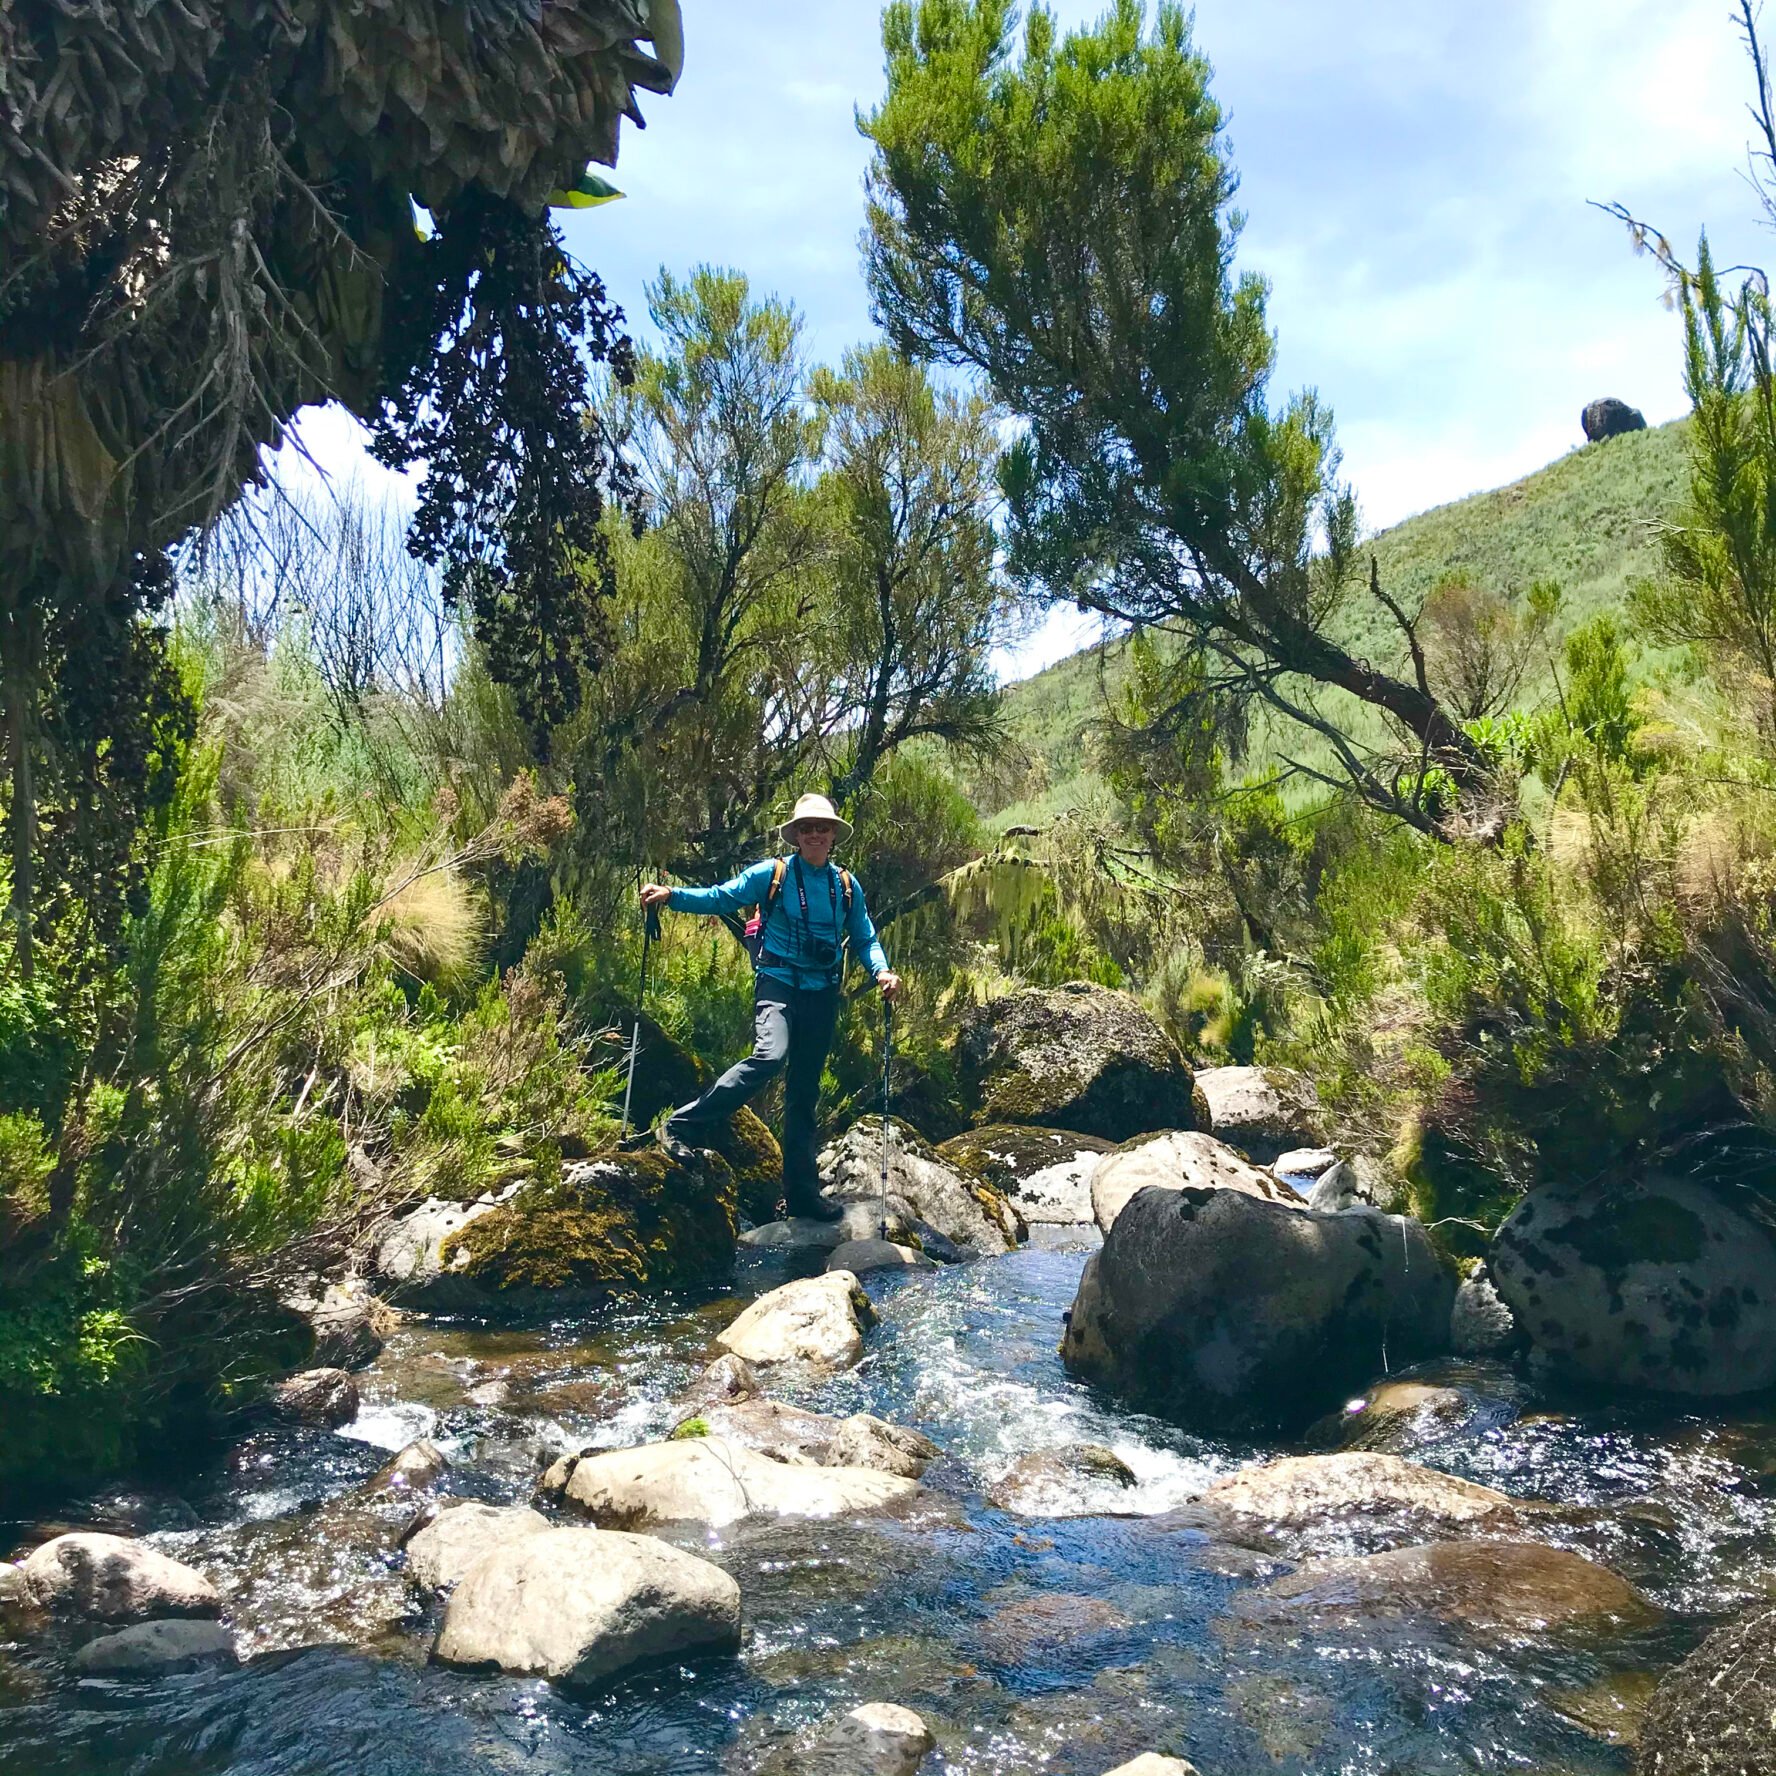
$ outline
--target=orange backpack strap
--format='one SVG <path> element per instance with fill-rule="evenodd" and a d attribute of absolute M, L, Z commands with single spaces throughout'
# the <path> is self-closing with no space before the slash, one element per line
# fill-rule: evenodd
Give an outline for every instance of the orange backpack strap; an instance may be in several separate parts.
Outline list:
<path fill-rule="evenodd" d="M 781 856 L 775 859 L 771 880 L 766 896 L 760 908 L 761 921 L 768 917 L 773 906 L 780 894 L 786 871 L 786 859 Z"/>
<path fill-rule="evenodd" d="M 853 880 L 849 871 L 841 866 L 839 870 L 845 912 L 847 919 L 852 906 L 853 894 Z"/>

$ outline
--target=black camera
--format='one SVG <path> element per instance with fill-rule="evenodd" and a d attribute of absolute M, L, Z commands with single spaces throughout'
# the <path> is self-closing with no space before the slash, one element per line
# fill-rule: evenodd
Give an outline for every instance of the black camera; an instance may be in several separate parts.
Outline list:
<path fill-rule="evenodd" d="M 804 964 L 811 969 L 831 969 L 837 966 L 839 952 L 837 944 L 828 940 L 807 936 L 803 942 Z"/>

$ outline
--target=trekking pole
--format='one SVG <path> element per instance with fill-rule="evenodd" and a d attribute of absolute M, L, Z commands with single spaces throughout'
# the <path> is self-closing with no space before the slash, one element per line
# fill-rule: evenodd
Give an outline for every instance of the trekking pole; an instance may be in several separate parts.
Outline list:
<path fill-rule="evenodd" d="M 879 1235 L 885 1241 L 888 1237 L 888 1180 L 889 1158 L 890 1069 L 892 1052 L 893 1000 L 884 998 L 884 1024 L 882 1090 L 882 1128 L 879 1221 Z"/>
<path fill-rule="evenodd" d="M 630 1106 L 639 1047 L 640 1023 L 645 997 L 649 951 L 652 943 L 660 934 L 660 922 L 657 908 L 651 905 L 645 909 L 644 931 L 635 1019 L 633 1024 L 622 1117 L 622 1139 L 627 1139 L 630 1132 Z"/>

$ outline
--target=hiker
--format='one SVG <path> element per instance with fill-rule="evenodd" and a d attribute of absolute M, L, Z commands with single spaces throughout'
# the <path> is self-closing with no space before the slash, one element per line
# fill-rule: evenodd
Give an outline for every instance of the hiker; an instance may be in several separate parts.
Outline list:
<path fill-rule="evenodd" d="M 861 884 L 830 860 L 831 851 L 853 831 L 824 795 L 803 795 L 777 832 L 793 849 L 786 858 L 764 858 L 724 884 L 707 888 L 673 888 L 653 883 L 640 889 L 642 905 L 715 915 L 757 906 L 754 1051 L 715 1081 L 698 1099 L 672 1112 L 661 1132 L 662 1146 L 697 1145 L 697 1133 L 726 1118 L 764 1088 L 780 1070 L 786 1072 L 782 1143 L 785 1198 L 789 1215 L 836 1221 L 844 1210 L 819 1195 L 815 1111 L 821 1076 L 836 1025 L 845 941 L 864 962 L 886 997 L 893 998 L 902 984 L 891 969 L 869 916 Z"/>

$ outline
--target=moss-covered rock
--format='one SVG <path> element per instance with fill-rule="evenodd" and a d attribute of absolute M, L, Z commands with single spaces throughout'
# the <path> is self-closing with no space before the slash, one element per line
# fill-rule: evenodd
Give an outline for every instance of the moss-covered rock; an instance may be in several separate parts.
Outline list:
<path fill-rule="evenodd" d="M 1110 1151 L 1115 1144 L 1098 1136 L 1033 1125 L 989 1124 L 955 1136 L 936 1147 L 937 1154 L 956 1169 L 993 1187 L 1003 1195 L 1017 1197 L 1020 1183 L 1035 1174 L 1071 1161 L 1081 1154 L 1101 1155 Z"/>
<path fill-rule="evenodd" d="M 1131 994 L 1073 981 L 1061 987 L 1027 989 L 989 1002 L 972 1013 L 959 1036 L 957 1054 L 965 1094 L 976 1123 L 1026 1123 L 1075 1130 L 1118 1142 L 1149 1131 L 1203 1127 L 1200 1094 L 1178 1048 Z"/>
<path fill-rule="evenodd" d="M 775 1220 L 782 1193 L 782 1154 L 779 1142 L 767 1125 L 749 1108 L 742 1105 L 729 1122 L 707 1138 L 710 1149 L 721 1156 L 733 1171 L 738 1205 L 742 1213 L 754 1223 Z"/>
<path fill-rule="evenodd" d="M 657 1286 L 703 1280 L 721 1273 L 732 1259 L 738 1229 L 734 1172 L 717 1154 L 702 1154 L 695 1165 L 680 1165 L 655 1150 L 571 1166 L 554 1186 L 524 1191 L 445 1238 L 441 1256 L 450 1275 L 495 1297 L 516 1292 Z"/>
<path fill-rule="evenodd" d="M 1776 1735 L 1771 1724 L 1776 1717 L 1776 1607 L 1752 1611 L 1709 1635 L 1695 1651 L 1662 1679 L 1648 1707 L 1638 1743 L 1635 1767 L 1638 1776 L 1776 1776 Z"/>

